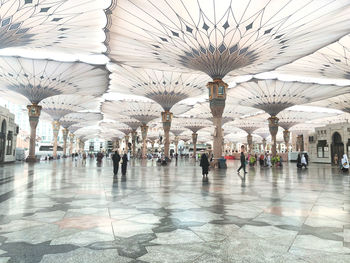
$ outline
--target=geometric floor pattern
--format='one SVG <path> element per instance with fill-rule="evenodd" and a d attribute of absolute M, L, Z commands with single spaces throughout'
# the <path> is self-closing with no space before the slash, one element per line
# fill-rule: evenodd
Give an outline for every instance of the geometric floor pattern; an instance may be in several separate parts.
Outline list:
<path fill-rule="evenodd" d="M 84 164 L 67 159 L 29 165 L 25 163 L 0 166 L 0 262 L 56 263 L 143 262 L 284 262 L 290 263 L 321 262 L 350 263 L 350 178 L 329 165 L 311 164 L 307 170 L 298 171 L 293 163 L 280 168 L 250 168 L 245 178 L 236 175 L 238 161 L 229 161 L 227 170 L 210 170 L 208 183 L 203 183 L 199 164 L 191 160 L 174 161 L 164 168 L 151 161 L 131 161 L 125 178 L 112 176 L 111 160 L 104 160 L 102 166 L 98 167 L 93 159 Z"/>

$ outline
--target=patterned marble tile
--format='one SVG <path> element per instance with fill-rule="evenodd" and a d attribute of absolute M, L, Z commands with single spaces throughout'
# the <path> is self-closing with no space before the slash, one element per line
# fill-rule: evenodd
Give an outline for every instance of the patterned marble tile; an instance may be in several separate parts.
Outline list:
<path fill-rule="evenodd" d="M 38 212 L 31 216 L 25 217 L 25 219 L 34 220 L 38 221 L 39 222 L 51 223 L 59 221 L 64 217 L 66 213 L 63 211 L 57 210 L 59 211 L 45 212 Z"/>
<path fill-rule="evenodd" d="M 156 234 L 157 238 L 152 241 L 153 242 L 151 243 L 168 245 L 175 244 L 194 243 L 203 242 L 203 241 L 198 235 L 191 231 L 179 229 L 171 232 L 159 233 Z"/>
<path fill-rule="evenodd" d="M 42 223 L 37 221 L 27 220 L 14 220 L 7 224 L 0 225 L 0 233 L 7 232 L 13 232 L 25 229 L 26 228 L 30 228 L 36 226 L 42 225 Z"/>
<path fill-rule="evenodd" d="M 119 256 L 118 251 L 113 249 L 99 250 L 93 250 L 85 248 L 80 248 L 73 251 L 67 253 L 49 254 L 44 256 L 40 263 L 59 263 L 63 262 L 68 263 L 106 263 L 117 262 L 124 263 L 131 262 L 132 259 Z"/>
<path fill-rule="evenodd" d="M 86 246 L 96 242 L 100 242 L 113 241 L 115 237 L 111 234 L 99 233 L 91 231 L 82 231 L 80 232 L 74 233 L 74 234 L 56 238 L 51 241 L 50 245 L 55 245 L 70 244 L 80 246 Z"/>
<path fill-rule="evenodd" d="M 25 242 L 31 244 L 36 244 L 51 240 L 55 238 L 72 234 L 78 232 L 77 230 L 73 229 L 60 229 L 57 225 L 49 224 L 44 224 L 42 225 L 23 229 L 18 231 L 5 234 L 1 235 L 7 238 L 6 242 Z"/>
<path fill-rule="evenodd" d="M 117 237 L 130 237 L 139 234 L 144 234 L 153 233 L 152 229 L 156 226 L 155 225 L 138 223 L 126 220 L 120 220 L 112 223 L 114 234 Z"/>
<path fill-rule="evenodd" d="M 343 246 L 343 242 L 339 241 L 328 240 L 322 239 L 319 238 L 311 235 L 298 235 L 295 240 L 292 246 L 292 248 L 300 248 L 314 250 L 318 250 L 326 252 L 341 253 L 345 253 L 350 254 L 350 248 L 347 248 Z"/>
<path fill-rule="evenodd" d="M 96 161 L 88 160 L 86 166 L 64 159 L 55 161 L 39 163 L 32 166 L 22 163 L 2 167 L 0 177 L 6 173 L 20 190 L 13 191 L 13 185 L 2 185 L 0 179 L 0 260 L 12 262 L 132 262 L 136 263 L 149 262 L 262 262 L 280 263 L 319 262 L 350 263 L 350 191 L 348 178 L 337 174 L 326 165 L 311 165 L 308 170 L 298 174 L 294 165 L 286 165 L 281 169 L 249 168 L 249 173 L 244 181 L 234 172 L 239 162 L 228 161 L 228 170 L 211 170 L 209 183 L 202 183 L 199 165 L 191 160 L 179 160 L 177 166 L 173 161 L 166 167 L 161 167 L 148 160 L 130 162 L 126 178 L 113 178 L 111 160 L 105 159 L 101 167 L 96 167 Z"/>

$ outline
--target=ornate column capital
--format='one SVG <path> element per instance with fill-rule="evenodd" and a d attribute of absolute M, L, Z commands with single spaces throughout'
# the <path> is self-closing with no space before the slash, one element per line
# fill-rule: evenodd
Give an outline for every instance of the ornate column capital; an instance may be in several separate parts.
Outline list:
<path fill-rule="evenodd" d="M 209 93 L 210 108 L 213 116 L 214 118 L 221 117 L 223 113 L 225 106 L 226 95 L 228 86 L 225 82 L 220 79 L 214 79 L 213 82 L 208 82 L 207 86 Z"/>
<path fill-rule="evenodd" d="M 284 142 L 287 144 L 289 143 L 290 139 L 290 131 L 288 130 L 284 130 L 283 133 Z"/>
<path fill-rule="evenodd" d="M 247 141 L 248 145 L 252 145 L 253 143 L 253 136 L 250 134 L 248 134 L 247 137 Z"/>
<path fill-rule="evenodd" d="M 270 116 L 272 117 L 268 118 L 269 125 L 269 129 L 271 136 L 275 136 L 277 135 L 279 124 L 278 126 L 279 119 L 275 116 Z"/>
<path fill-rule="evenodd" d="M 136 141 L 137 133 L 137 131 L 132 131 L 131 133 L 132 139 L 132 141 Z"/>
<path fill-rule="evenodd" d="M 165 131 L 170 131 L 172 119 L 174 114 L 169 111 L 163 111 L 165 112 L 161 112 L 162 122 L 164 131 L 167 132 Z"/>
<path fill-rule="evenodd" d="M 58 121 L 53 121 L 52 123 L 53 133 L 55 137 L 57 137 L 60 129 L 60 122 Z"/>
<path fill-rule="evenodd" d="M 141 131 L 142 139 L 145 140 L 146 140 L 147 136 L 148 128 L 150 128 L 146 125 L 142 125 L 141 127 Z"/>
<path fill-rule="evenodd" d="M 42 106 L 35 104 L 31 104 L 33 105 L 27 105 L 28 112 L 28 116 L 31 118 L 39 118 L 39 117 L 41 113 Z"/>
<path fill-rule="evenodd" d="M 165 110 L 167 111 L 161 112 L 162 122 L 165 123 L 171 122 L 173 117 L 173 113 L 169 112 L 171 111 Z"/>

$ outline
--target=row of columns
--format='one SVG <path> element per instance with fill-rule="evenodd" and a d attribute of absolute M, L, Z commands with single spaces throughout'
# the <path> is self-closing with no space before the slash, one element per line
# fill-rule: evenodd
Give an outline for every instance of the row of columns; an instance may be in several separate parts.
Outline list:
<path fill-rule="evenodd" d="M 36 131 L 40 116 L 42 107 L 36 104 L 27 105 L 30 127 L 30 135 L 29 150 L 29 154 L 26 160 L 28 162 L 35 162 L 36 160 L 35 152 L 36 138 Z M 52 121 L 53 135 L 53 157 L 57 159 L 57 154 L 58 136 L 60 128 L 60 124 L 59 121 Z M 63 151 L 64 157 L 67 153 L 67 141 L 69 132 L 67 128 L 62 129 L 63 137 Z M 73 146 L 74 134 L 69 134 L 70 141 L 70 145 L 69 154 L 71 155 L 73 151 Z M 83 142 L 80 142 L 80 146 L 77 142 L 77 151 L 81 151 L 83 148 Z"/>

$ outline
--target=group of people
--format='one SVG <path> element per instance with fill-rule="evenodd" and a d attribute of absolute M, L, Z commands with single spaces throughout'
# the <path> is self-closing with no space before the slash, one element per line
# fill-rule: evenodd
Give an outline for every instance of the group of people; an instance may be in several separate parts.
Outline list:
<path fill-rule="evenodd" d="M 123 157 L 120 156 L 118 152 L 119 151 L 115 151 L 113 155 L 112 154 L 113 168 L 114 175 L 116 175 L 118 174 L 119 166 L 120 161 L 122 161 L 122 165 L 121 167 L 123 176 L 126 175 L 128 159 L 128 157 L 126 153 L 123 154 Z"/>
<path fill-rule="evenodd" d="M 335 165 L 339 165 L 340 169 L 344 172 L 348 172 L 349 168 L 349 162 L 348 158 L 346 154 L 343 154 L 343 156 L 340 163 L 339 163 L 338 159 L 338 155 L 336 153 L 334 156 L 334 163 Z"/>
<path fill-rule="evenodd" d="M 297 167 L 298 169 L 302 169 L 304 166 L 306 170 L 309 162 L 308 154 L 306 153 L 300 153 L 298 154 L 297 163 Z"/>

